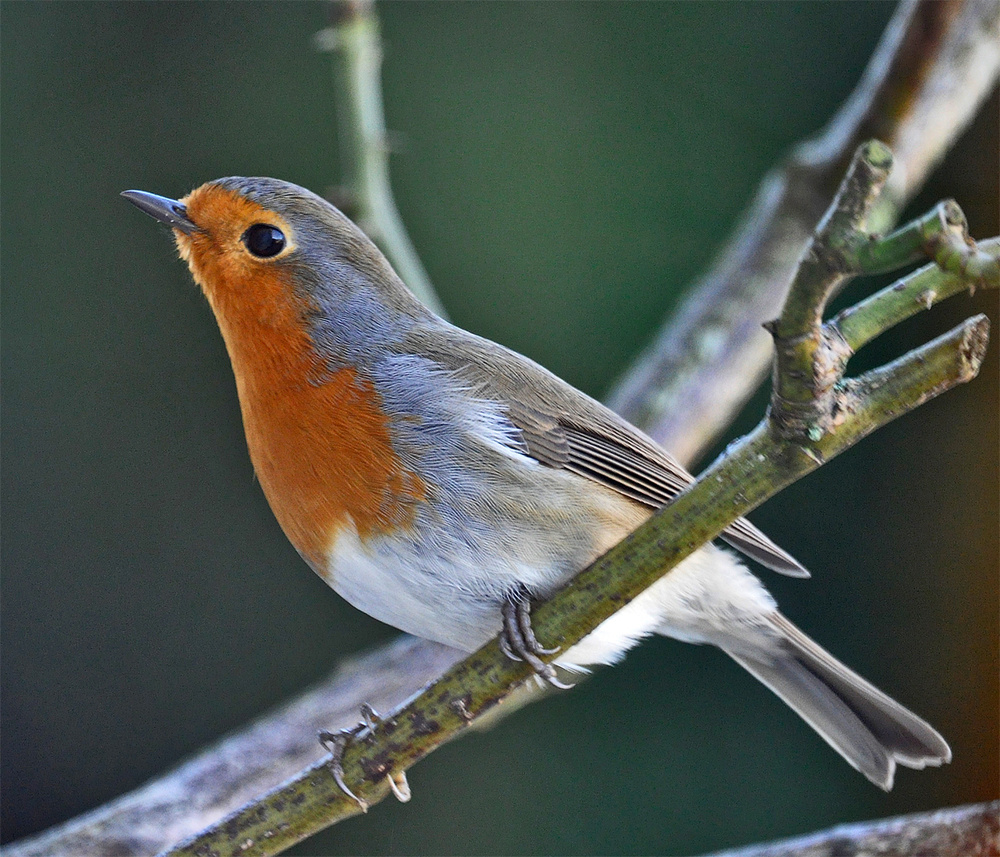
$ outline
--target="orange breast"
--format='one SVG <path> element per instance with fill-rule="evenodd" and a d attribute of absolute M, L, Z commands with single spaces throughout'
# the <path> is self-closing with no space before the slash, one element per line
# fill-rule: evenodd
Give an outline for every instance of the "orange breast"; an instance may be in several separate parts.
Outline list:
<path fill-rule="evenodd" d="M 348 368 L 336 370 L 316 386 L 305 379 L 316 367 L 302 366 L 303 383 L 287 384 L 287 374 L 276 379 L 270 370 L 243 362 L 237 380 L 248 446 L 258 476 L 274 512 L 289 539 L 316 569 L 324 565 L 325 553 L 339 529 L 351 519 L 362 541 L 411 523 L 415 504 L 423 495 L 420 479 L 402 467 L 391 444 L 388 420 L 370 383 Z"/>
<path fill-rule="evenodd" d="M 228 349 L 236 380 L 249 450 L 258 477 L 278 521 L 296 548 L 317 570 L 325 566 L 325 554 L 339 530 L 352 521 L 361 540 L 411 524 L 417 502 L 423 497 L 423 484 L 417 475 L 403 468 L 391 444 L 390 419 L 382 410 L 379 397 L 369 381 L 352 368 L 328 369 L 315 353 L 305 320 L 314 309 L 287 281 L 288 273 L 279 266 L 256 266 L 221 243 L 216 232 L 178 237 L 180 249 L 213 308 Z M 188 206 L 196 224 L 233 219 L 233 197 L 208 185 L 190 196 Z M 255 204 L 239 199 L 241 219 L 253 220 L 254 212 L 242 210 Z"/>

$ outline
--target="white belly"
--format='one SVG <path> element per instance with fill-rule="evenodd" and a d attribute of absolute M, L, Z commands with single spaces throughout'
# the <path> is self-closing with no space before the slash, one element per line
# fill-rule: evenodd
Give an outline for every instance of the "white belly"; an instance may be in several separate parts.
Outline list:
<path fill-rule="evenodd" d="M 404 538 L 363 543 L 353 529 L 343 531 L 331 550 L 329 566 L 321 575 L 349 603 L 366 613 L 403 631 L 471 652 L 500 632 L 500 607 L 505 593 L 520 582 L 539 594 L 547 592 L 572 575 L 544 560 L 547 549 L 531 551 L 527 544 L 518 556 L 508 556 L 503 560 L 475 549 L 448 552 L 446 563 L 426 545 Z M 709 544 L 691 556 L 557 659 L 558 664 L 570 668 L 615 662 L 644 636 L 659 632 L 688 642 L 727 642 L 730 648 L 739 648 L 739 639 L 776 605 L 758 580 L 729 552 Z M 611 545 L 623 534 L 617 533 L 603 541 L 595 556 Z M 475 540 L 465 542 L 471 548 Z"/>

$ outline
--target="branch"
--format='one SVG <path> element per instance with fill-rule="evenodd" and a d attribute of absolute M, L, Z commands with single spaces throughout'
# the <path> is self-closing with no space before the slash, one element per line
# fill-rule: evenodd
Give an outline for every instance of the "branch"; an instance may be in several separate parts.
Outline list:
<path fill-rule="evenodd" d="M 540 639 L 559 647 L 543 660 L 554 660 L 706 542 L 718 536 L 731 522 L 884 424 L 976 375 L 986 351 L 988 323 L 983 315 L 971 318 L 945 335 L 887 365 L 853 379 L 842 378 L 846 360 L 833 322 L 823 325 L 822 311 L 835 283 L 862 271 L 862 260 L 891 256 L 906 243 L 891 235 L 887 251 L 864 246 L 874 241 L 861 227 L 867 223 L 889 171 L 892 156 L 882 144 L 862 146 L 791 287 L 783 314 L 772 326 L 776 343 L 776 389 L 769 417 L 710 466 L 694 484 L 533 611 L 533 626 Z M 505 701 L 533 677 L 529 665 L 506 658 L 496 638 L 449 669 L 412 700 L 361 730 L 343 751 L 343 777 L 362 805 L 342 792 L 328 763 L 318 763 L 192 840 L 167 852 L 172 855 L 237 854 L 270 856 L 335 822 L 357 814 L 398 789 L 407 769 Z M 863 326 L 874 330 L 876 314 L 894 323 L 875 301 L 854 310 Z M 966 241 L 964 257 L 981 261 L 987 254 Z M 951 259 L 952 244 L 943 241 L 934 244 L 943 259 Z M 985 283 L 1000 288 L 1000 277 L 988 276 Z M 939 269 L 935 287 L 951 274 Z"/>
<path fill-rule="evenodd" d="M 862 857 L 866 855 L 890 855 L 894 857 L 920 857 L 927 854 L 936 857 L 991 857 L 1000 853 L 1000 801 L 970 805 L 870 822 L 837 826 L 828 830 L 778 842 L 718 852 L 707 857 Z"/>
<path fill-rule="evenodd" d="M 990 287 L 991 281 L 995 282 L 997 275 L 997 258 L 1000 253 L 1000 239 L 994 238 L 979 242 L 978 249 L 985 262 L 980 269 L 977 259 L 972 269 L 954 273 L 942 270 L 936 265 L 924 266 L 901 280 L 892 287 L 881 291 L 861 302 L 855 307 L 843 310 L 833 319 L 830 328 L 854 353 L 888 328 L 945 299 L 967 290 L 974 290 L 977 283 L 983 287 Z"/>
<path fill-rule="evenodd" d="M 251 800 L 325 756 L 315 736 L 321 730 L 355 725 L 359 698 L 388 711 L 412 695 L 414 689 L 432 680 L 461 657 L 461 652 L 411 637 L 402 638 L 362 656 L 346 659 L 323 683 L 220 741 L 157 778 L 110 803 L 41 834 L 3 847 L 4 857 L 54 857 L 58 855 L 106 855 L 147 857 L 218 821 L 225 814 Z"/>
<path fill-rule="evenodd" d="M 393 198 L 389 177 L 388 159 L 389 149 L 383 109 L 380 75 L 382 52 L 378 21 L 372 0 L 344 0 L 331 4 L 333 24 L 316 35 L 316 47 L 332 54 L 342 157 L 345 175 L 344 186 L 333 193 L 338 205 L 344 208 L 385 254 L 406 285 L 434 312 L 446 318 L 446 313 L 407 233 Z"/>
<path fill-rule="evenodd" d="M 884 140 L 895 153 L 896 168 L 873 225 L 882 230 L 890 226 L 904 204 L 918 192 L 929 172 L 964 129 L 996 81 L 1000 62 L 1000 5 L 992 0 L 905 0 L 894 16 L 856 89 L 824 130 L 815 138 L 796 146 L 786 161 L 764 179 L 739 228 L 718 257 L 711 271 L 688 291 L 685 300 L 608 396 L 609 405 L 630 421 L 642 427 L 683 462 L 693 461 L 717 436 L 760 383 L 769 361 L 770 343 L 759 324 L 777 314 L 798 261 L 858 144 L 869 138 Z"/>
<path fill-rule="evenodd" d="M 113 802 L 30 839 L 4 847 L 11 856 L 84 853 L 147 855 L 191 834 L 319 758 L 321 752 L 314 738 L 317 729 L 353 725 L 359 704 L 366 701 L 387 709 L 409 696 L 457 659 L 460 654 L 429 642 L 406 638 L 344 664 L 316 689 L 217 744 L 159 778 Z M 983 2 L 952 3 L 907 4 L 893 20 L 859 92 L 876 91 L 878 77 L 895 82 L 885 90 L 925 92 L 923 115 L 943 115 L 933 130 L 948 141 L 939 143 L 938 153 L 955 138 L 977 101 L 995 74 L 994 45 L 989 36 L 996 23 Z M 725 258 L 705 282 L 768 282 L 774 270 L 790 270 L 810 226 L 793 217 L 789 182 L 795 171 L 788 166 L 781 177 L 772 177 L 755 204 L 756 215 L 748 219 Z M 696 373 L 686 384 L 690 412 L 704 411 L 703 401 L 723 403 L 711 420 L 655 430 L 685 459 L 705 444 L 704 432 L 717 432 L 742 402 L 742 394 L 730 394 L 733 371 L 745 373 L 745 361 L 726 345 L 719 351 L 681 332 L 678 352 L 690 348 L 697 362 L 714 368 L 709 374 L 687 365 L 678 374 Z M 725 335 L 730 325 L 743 333 L 756 332 L 757 320 L 772 316 L 775 310 L 759 311 L 749 302 L 727 304 L 728 298 L 707 298 L 703 300 L 734 311 L 716 315 L 717 333 Z M 381 96 L 363 97 L 361 85 L 341 108 L 350 112 L 353 105 L 375 105 L 378 133 L 367 138 L 373 159 L 385 159 Z M 924 54 L 907 49 L 903 34 L 916 32 L 920 21 L 939 51 Z M 782 226 L 777 222 L 762 223 L 754 217 L 773 217 L 790 206 L 784 225 L 799 242 L 775 243 Z M 891 112 L 903 127 L 920 99 L 902 99 L 910 112 Z M 376 50 L 367 81 L 378 87 L 378 54 Z M 928 8 L 960 8 L 956 14 L 930 16 Z M 817 221 L 821 204 L 813 200 L 806 208 Z M 699 434 L 694 444 L 685 444 L 681 430 Z M 639 399 L 661 395 L 655 386 L 643 390 Z M 892 59 L 893 52 L 918 59 L 910 64 Z M 358 106 L 351 124 L 360 125 L 365 110 Z M 967 62 L 934 59 L 968 54 Z M 720 366 L 720 355 L 734 354 L 731 364 Z M 914 185 L 922 174 L 908 170 Z M 923 295 L 932 284 L 929 280 L 918 293 Z M 915 301 L 910 305 L 915 312 L 924 305 Z M 651 383 L 659 381 L 655 372 L 648 376 Z M 509 698 L 503 708 L 509 712 L 513 704 Z M 754 252 L 767 257 L 753 261 Z"/>

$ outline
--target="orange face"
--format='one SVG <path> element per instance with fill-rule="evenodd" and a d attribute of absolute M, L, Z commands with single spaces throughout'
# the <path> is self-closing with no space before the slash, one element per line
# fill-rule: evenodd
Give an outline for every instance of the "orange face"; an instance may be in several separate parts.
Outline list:
<path fill-rule="evenodd" d="M 258 478 L 286 535 L 315 569 L 324 566 L 325 555 L 343 527 L 353 524 L 362 540 L 409 524 L 424 488 L 418 476 L 403 469 L 391 443 L 391 422 L 369 380 L 351 366 L 328 366 L 316 351 L 307 321 L 318 309 L 294 280 L 294 268 L 286 262 L 297 252 L 297 236 L 287 219 L 228 189 L 209 182 L 181 200 L 197 230 L 187 233 L 174 229 L 179 250 L 209 300 L 226 343 L 236 379 L 248 445 Z M 248 231 L 257 226 L 275 227 L 285 239 L 280 251 L 263 258 L 248 249 Z"/>

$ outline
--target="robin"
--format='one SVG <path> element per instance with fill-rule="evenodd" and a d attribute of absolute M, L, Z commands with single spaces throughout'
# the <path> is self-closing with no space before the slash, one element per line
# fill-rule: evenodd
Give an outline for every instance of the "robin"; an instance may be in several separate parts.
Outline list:
<path fill-rule="evenodd" d="M 232 362 L 249 450 L 258 479 L 285 534 L 312 569 L 353 606 L 406 632 L 471 652 L 501 632 L 508 654 L 526 659 L 543 679 L 559 683 L 530 627 L 529 599 L 544 598 L 634 529 L 691 482 L 692 477 L 654 441 L 613 412 L 523 356 L 447 323 L 416 300 L 372 242 L 338 209 L 304 188 L 270 178 L 231 177 L 208 182 L 178 201 L 134 190 L 122 195 L 173 230 L 178 249 L 212 307 Z M 951 750 L 935 729 L 832 657 L 783 616 L 761 582 L 730 551 L 708 543 L 554 661 L 569 670 L 616 662 L 642 638 L 654 633 L 719 647 L 784 700 L 857 770 L 882 789 L 891 788 L 897 763 L 914 769 L 950 761 Z M 806 569 L 743 518 L 721 536 L 739 551 L 779 573 L 807 577 Z"/>

